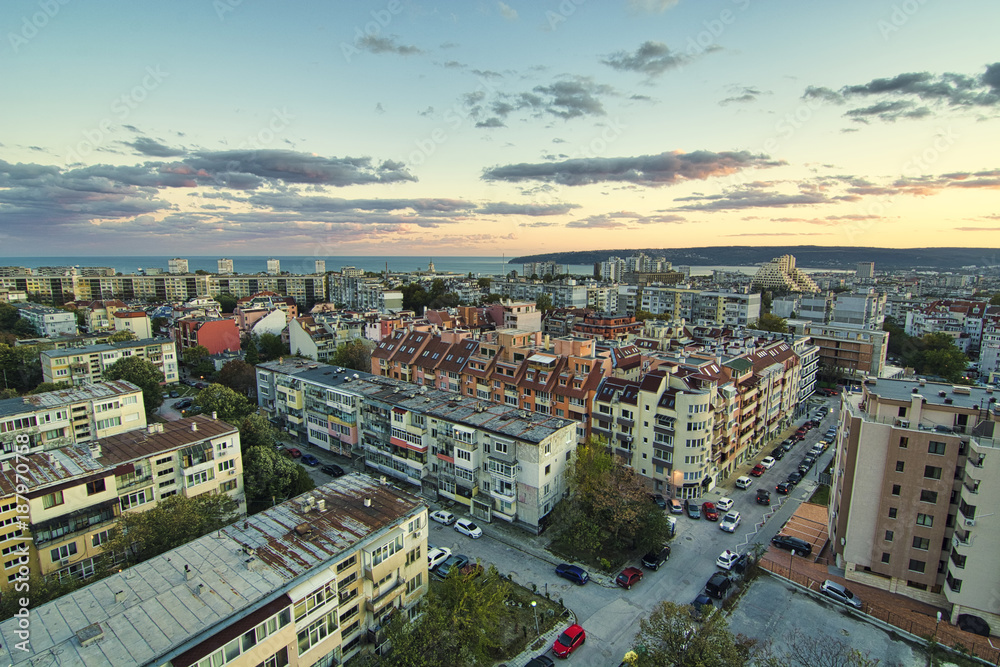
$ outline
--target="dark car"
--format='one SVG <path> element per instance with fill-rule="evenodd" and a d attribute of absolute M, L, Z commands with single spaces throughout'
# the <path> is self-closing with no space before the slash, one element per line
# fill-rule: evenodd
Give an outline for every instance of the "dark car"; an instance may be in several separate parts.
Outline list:
<path fill-rule="evenodd" d="M 688 517 L 694 519 L 699 519 L 701 514 L 701 509 L 699 505 L 695 502 L 689 500 L 685 500 L 685 505 Z"/>
<path fill-rule="evenodd" d="M 328 465 L 324 465 L 320 470 L 325 473 L 334 477 L 338 477 L 342 476 L 346 474 L 344 469 L 338 465 L 332 464 Z"/>
<path fill-rule="evenodd" d="M 792 471 L 794 472 L 790 473 L 786 481 L 791 484 L 795 485 L 799 483 L 803 477 L 801 473 Z"/>
<path fill-rule="evenodd" d="M 703 593 L 698 595 L 692 603 L 691 605 L 693 609 L 693 616 L 697 621 L 705 618 L 715 611 L 715 605 L 711 597 Z"/>
<path fill-rule="evenodd" d="M 627 567 L 616 577 L 616 584 L 621 587 L 630 590 L 631 586 L 640 581 L 643 576 L 643 572 L 639 569 L 634 567 Z"/>
<path fill-rule="evenodd" d="M 177 398 L 181 395 L 178 391 L 174 390 L 169 392 L 169 397 L 172 398 Z"/>
<path fill-rule="evenodd" d="M 194 386 L 198 389 L 203 389 L 209 386 L 205 383 L 201 382 L 197 382 Z"/>
<path fill-rule="evenodd" d="M 794 551 L 798 554 L 803 556 L 807 556 L 811 554 L 812 548 L 811 544 L 802 539 L 786 535 L 780 534 L 775 536 L 771 539 L 771 543 L 776 546 L 785 550 Z"/>
<path fill-rule="evenodd" d="M 666 510 L 667 508 L 667 503 L 664 497 L 660 494 L 651 494 L 650 497 L 653 502 L 661 509 Z"/>
<path fill-rule="evenodd" d="M 193 399 L 189 398 L 184 398 L 177 401 L 172 406 L 177 409 L 183 410 L 193 405 Z"/>
<path fill-rule="evenodd" d="M 707 582 L 705 588 L 705 592 L 710 596 L 720 600 L 724 598 L 732 584 L 732 580 L 727 575 L 722 572 L 716 572 Z"/>
<path fill-rule="evenodd" d="M 555 667 L 555 660 L 544 654 L 531 659 L 524 667 Z"/>
<path fill-rule="evenodd" d="M 462 554 L 454 554 L 439 565 L 435 571 L 435 573 L 442 577 L 447 577 L 449 573 L 453 568 L 460 571 L 468 565 L 470 561 L 469 557 Z"/>
<path fill-rule="evenodd" d="M 756 500 L 757 504 L 766 505 L 770 505 L 770 494 L 767 490 L 763 489 L 758 489 L 756 493 Z"/>
<path fill-rule="evenodd" d="M 785 454 L 785 450 L 782 446 L 778 446 L 773 449 L 770 453 L 770 457 L 771 456 L 777 460 L 782 460 Z"/>
<path fill-rule="evenodd" d="M 565 563 L 561 563 L 556 566 L 555 570 L 557 575 L 573 582 L 579 585 L 585 585 L 589 580 L 589 574 L 584 570 L 577 566 Z"/>
<path fill-rule="evenodd" d="M 777 493 L 782 495 L 786 495 L 794 488 L 794 484 L 786 481 L 778 484 L 775 488 Z"/>
<path fill-rule="evenodd" d="M 310 454 L 306 454 L 301 457 L 301 461 L 307 465 L 312 466 L 316 466 L 320 464 L 320 461 L 314 456 Z"/>
<path fill-rule="evenodd" d="M 664 563 L 669 559 L 670 553 L 670 545 L 664 545 L 661 549 L 653 551 L 644 555 L 641 560 L 643 566 L 649 569 L 656 571 Z"/>

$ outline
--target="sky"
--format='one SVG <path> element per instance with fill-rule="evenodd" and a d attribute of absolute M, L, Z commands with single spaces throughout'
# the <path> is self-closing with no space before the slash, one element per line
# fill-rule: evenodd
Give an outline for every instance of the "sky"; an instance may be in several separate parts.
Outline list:
<path fill-rule="evenodd" d="M 176 0 L 160 3 L 108 0 L 5 0 L 0 6 L 0 257 L 119 255 L 518 255 L 559 251 L 728 245 L 933 246 L 1000 247 L 1000 50 L 996 36 L 1000 6 L 995 0 L 843 0 L 827 3 L 780 0 L 492 0 L 457 2 L 306 0 L 288 4 L 258 0 Z"/>

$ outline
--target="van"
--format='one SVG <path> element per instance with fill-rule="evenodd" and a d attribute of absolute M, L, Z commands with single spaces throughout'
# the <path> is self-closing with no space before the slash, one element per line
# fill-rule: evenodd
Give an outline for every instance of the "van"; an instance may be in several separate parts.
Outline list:
<path fill-rule="evenodd" d="M 717 599 L 724 599 L 729 590 L 732 585 L 732 580 L 722 572 L 715 572 L 705 585 L 705 590 L 708 595 Z"/>
<path fill-rule="evenodd" d="M 752 478 L 746 476 L 742 476 L 737 478 L 735 482 L 735 486 L 740 489 L 746 489 L 751 486 L 753 481 Z"/>

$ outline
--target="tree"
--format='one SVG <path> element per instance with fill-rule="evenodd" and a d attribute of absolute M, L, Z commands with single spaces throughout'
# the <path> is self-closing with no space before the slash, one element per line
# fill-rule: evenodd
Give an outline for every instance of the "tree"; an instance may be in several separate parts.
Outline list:
<path fill-rule="evenodd" d="M 634 314 L 636 321 L 641 321 L 654 320 L 660 317 L 648 311 L 638 309 Z"/>
<path fill-rule="evenodd" d="M 362 338 L 355 338 L 339 345 L 329 363 L 351 369 L 370 373 L 372 368 L 371 361 L 372 349 L 368 343 Z"/>
<path fill-rule="evenodd" d="M 285 496 L 291 498 L 307 492 L 315 488 L 315 482 L 303 466 L 293 463 L 293 475 Z"/>
<path fill-rule="evenodd" d="M 195 271 L 195 275 L 212 275 L 211 273 L 203 269 L 199 269 Z"/>
<path fill-rule="evenodd" d="M 101 559 L 102 569 L 107 570 L 123 565 L 130 566 L 147 560 L 223 527 L 234 521 L 239 507 L 237 501 L 225 493 L 204 493 L 193 497 L 174 495 L 162 500 L 154 507 L 144 512 L 129 512 L 122 514 L 110 532 L 109 539 L 104 545 Z"/>
<path fill-rule="evenodd" d="M 154 336 L 167 326 L 169 324 L 169 320 L 165 317 L 154 317 L 151 322 L 151 326 L 152 332 Z"/>
<path fill-rule="evenodd" d="M 246 397 L 219 383 L 213 383 L 199 392 L 195 400 L 195 404 L 201 407 L 204 412 L 215 412 L 218 419 L 237 424 L 256 410 L 256 406 L 249 401 Z"/>
<path fill-rule="evenodd" d="M 492 284 L 492 279 L 488 277 L 482 277 L 477 279 L 477 285 L 479 288 L 488 292 Z"/>
<path fill-rule="evenodd" d="M 253 366 L 244 361 L 238 360 L 233 360 L 226 363 L 219 372 L 215 381 L 256 402 L 256 373 Z"/>
<path fill-rule="evenodd" d="M 48 382 L 43 382 L 29 392 L 30 395 L 34 395 L 62 389 L 66 389 L 70 387 L 69 383 L 61 382 L 56 383 Z"/>
<path fill-rule="evenodd" d="M 645 618 L 640 619 L 640 628 L 635 639 L 636 645 L 644 647 L 644 651 L 637 651 L 638 657 L 634 667 L 743 667 L 751 664 L 756 652 L 756 641 L 744 636 L 731 634 L 724 616 L 720 613 L 711 614 L 698 621 L 691 606 L 663 601 Z"/>
<path fill-rule="evenodd" d="M 4 388 L 17 390 L 21 394 L 29 392 L 41 383 L 43 379 L 39 358 L 40 352 L 38 346 L 32 345 L 15 346 L 10 344 L 0 343 L 0 379 L 4 384 Z"/>
<path fill-rule="evenodd" d="M 490 293 L 485 295 L 482 300 L 484 304 L 497 303 L 501 302 L 503 298 L 502 295 L 495 293 Z"/>
<path fill-rule="evenodd" d="M 996 293 L 998 294 L 993 295 L 990 300 L 990 305 L 1000 305 L 1000 293 Z"/>
<path fill-rule="evenodd" d="M 273 360 L 285 355 L 289 354 L 289 348 L 282 340 L 280 336 L 270 333 L 261 334 L 257 342 L 258 349 L 262 360 L 267 361 Z"/>
<path fill-rule="evenodd" d="M 790 637 L 784 637 L 779 647 L 787 649 L 780 653 L 774 643 L 769 648 L 770 655 L 759 655 L 755 663 L 763 667 L 878 667 L 881 663 L 880 659 L 871 657 L 869 652 L 854 648 L 849 642 L 835 637 L 809 635 L 793 629 Z"/>
<path fill-rule="evenodd" d="M 60 581 L 59 576 L 46 577 L 36 573 L 32 573 L 24 584 L 27 586 L 22 590 L 30 591 L 27 609 L 33 609 L 69 593 L 87 583 L 73 577 L 68 577 Z M 10 588 L 8 593 L 0 597 L 0 622 L 12 617 L 21 610 L 20 595 L 14 594 L 14 589 Z"/>
<path fill-rule="evenodd" d="M 244 359 L 246 363 L 252 366 L 256 366 L 260 361 L 260 357 L 258 351 L 257 344 L 254 338 L 251 335 L 246 343 Z"/>
<path fill-rule="evenodd" d="M 220 306 L 220 310 L 223 314 L 233 313 L 238 302 L 237 298 L 228 293 L 222 293 L 215 297 L 216 302 L 218 302 Z"/>
<path fill-rule="evenodd" d="M 108 340 L 113 343 L 120 342 L 136 341 L 135 333 L 128 329 L 123 329 L 114 332 L 109 336 Z"/>
<path fill-rule="evenodd" d="M 925 334 L 921 339 L 923 350 L 916 357 L 916 365 L 921 373 L 941 376 L 952 382 L 958 381 L 964 374 L 968 366 L 969 358 L 957 348 L 952 337 L 942 331 L 937 333 Z"/>
<path fill-rule="evenodd" d="M 304 468 L 280 453 L 273 447 L 253 446 L 243 450 L 244 488 L 248 506 L 248 512 L 253 513 L 261 511 L 294 496 L 314 488 L 314 484 Z"/>
<path fill-rule="evenodd" d="M 238 424 L 240 435 L 241 451 L 245 452 L 254 447 L 263 447 L 274 449 L 279 441 L 277 431 L 265 416 L 255 413 L 247 416 Z"/>
<path fill-rule="evenodd" d="M 184 363 L 189 366 L 194 366 L 201 361 L 206 359 L 211 356 L 210 351 L 204 346 L 199 344 L 185 349 L 182 352 L 182 358 Z"/>
<path fill-rule="evenodd" d="M 788 327 L 785 319 L 769 313 L 765 313 L 760 316 L 756 322 L 750 324 L 748 328 L 781 333 L 788 333 Z"/>
<path fill-rule="evenodd" d="M 147 417 L 151 417 L 163 402 L 162 391 L 162 385 L 164 381 L 164 375 L 153 363 L 136 356 L 121 358 L 105 370 L 101 377 L 106 380 L 123 380 L 133 383 L 142 389 L 144 403 Z"/>
<path fill-rule="evenodd" d="M 545 312 L 546 311 L 552 310 L 553 306 L 551 295 L 543 293 L 544 294 L 539 294 L 536 298 L 536 306 L 537 310 Z"/>

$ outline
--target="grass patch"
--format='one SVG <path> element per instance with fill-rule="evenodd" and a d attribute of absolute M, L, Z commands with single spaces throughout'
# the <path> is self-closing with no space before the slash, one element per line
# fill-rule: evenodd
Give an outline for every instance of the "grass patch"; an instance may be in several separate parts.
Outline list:
<path fill-rule="evenodd" d="M 822 484 L 824 485 L 819 485 L 811 497 L 808 502 L 825 506 L 829 506 L 830 496 L 830 489 L 829 485 Z"/>

